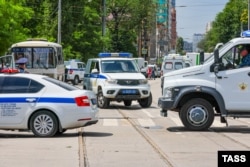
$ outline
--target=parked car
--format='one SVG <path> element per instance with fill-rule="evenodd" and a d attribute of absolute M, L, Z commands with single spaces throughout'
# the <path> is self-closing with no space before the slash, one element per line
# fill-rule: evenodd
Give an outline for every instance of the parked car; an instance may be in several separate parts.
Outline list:
<path fill-rule="evenodd" d="M 93 91 L 83 90 L 61 81 L 42 75 L 26 73 L 10 73 L 6 74 L 0 74 L 0 115 L 0 129 L 11 130 L 31 130 L 36 136 L 43 137 L 50 137 L 62 133 L 68 129 L 76 128 L 98 123 L 98 112 L 96 96 Z"/>
<path fill-rule="evenodd" d="M 74 60 L 64 61 L 65 67 L 65 82 L 70 82 L 68 81 L 72 82 L 73 85 L 76 85 L 80 83 L 83 79 L 86 65 L 85 64 L 85 63 L 78 60 L 72 59 Z"/>

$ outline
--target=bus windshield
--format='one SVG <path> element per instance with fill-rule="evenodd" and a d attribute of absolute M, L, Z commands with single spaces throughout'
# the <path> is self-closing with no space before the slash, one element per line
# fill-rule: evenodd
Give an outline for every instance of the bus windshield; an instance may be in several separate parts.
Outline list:
<path fill-rule="evenodd" d="M 63 80 L 64 74 L 64 61 L 62 51 L 62 46 L 59 44 L 51 42 L 45 41 L 23 41 L 25 42 L 20 42 L 12 45 L 10 50 L 12 55 L 13 55 L 16 62 L 19 59 L 24 57 L 27 58 L 26 68 L 29 73 L 34 73 L 47 75 L 60 80 Z"/>

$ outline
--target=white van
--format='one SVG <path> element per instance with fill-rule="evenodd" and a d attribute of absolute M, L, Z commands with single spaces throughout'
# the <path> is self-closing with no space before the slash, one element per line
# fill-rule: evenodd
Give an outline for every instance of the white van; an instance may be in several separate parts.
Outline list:
<path fill-rule="evenodd" d="M 163 88 L 163 78 L 164 74 L 169 73 L 169 72 L 181 69 L 192 66 L 192 63 L 190 59 L 186 56 L 182 56 L 179 54 L 169 54 L 165 56 L 164 56 L 161 68 L 161 88 Z"/>

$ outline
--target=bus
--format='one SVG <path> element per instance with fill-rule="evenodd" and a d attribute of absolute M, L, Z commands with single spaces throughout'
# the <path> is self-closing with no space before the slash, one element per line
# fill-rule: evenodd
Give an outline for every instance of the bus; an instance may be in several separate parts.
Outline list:
<path fill-rule="evenodd" d="M 29 39 L 26 41 L 24 41 L 13 44 L 10 49 L 10 54 L 13 55 L 15 61 L 16 61 L 20 58 L 24 57 L 28 59 L 28 61 L 26 64 L 26 68 L 29 73 L 32 73 L 46 75 L 59 80 L 64 81 L 64 74 L 65 70 L 63 54 L 62 47 L 59 43 L 49 42 L 45 39 Z"/>

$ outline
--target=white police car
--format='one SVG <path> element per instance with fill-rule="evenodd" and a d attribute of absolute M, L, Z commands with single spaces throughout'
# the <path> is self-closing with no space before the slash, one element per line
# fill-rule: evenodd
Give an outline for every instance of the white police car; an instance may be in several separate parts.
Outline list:
<path fill-rule="evenodd" d="M 1 73 L 0 76 L 0 119 L 0 129 L 11 130 L 31 130 L 36 136 L 47 137 L 62 133 L 68 129 L 76 128 L 98 123 L 98 111 L 95 92 L 80 89 L 58 80 L 42 75 L 22 73 L 6 74 Z"/>
<path fill-rule="evenodd" d="M 65 69 L 65 82 L 69 82 L 68 81 L 72 82 L 73 85 L 77 85 L 78 84 L 83 80 L 85 69 L 85 63 L 78 60 L 72 59 L 74 60 L 64 61 Z"/>
<path fill-rule="evenodd" d="M 133 100 L 137 100 L 142 108 L 150 107 L 152 103 L 152 96 L 148 82 L 144 75 L 140 71 L 138 66 L 134 59 L 130 58 L 132 54 L 126 53 L 100 53 L 98 58 L 93 58 L 88 60 L 84 76 L 83 89 L 92 90 L 97 94 L 97 103 L 100 108 L 107 108 L 111 101 L 115 101 L 122 102 L 123 100 L 125 106 L 130 106 Z"/>

